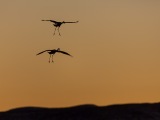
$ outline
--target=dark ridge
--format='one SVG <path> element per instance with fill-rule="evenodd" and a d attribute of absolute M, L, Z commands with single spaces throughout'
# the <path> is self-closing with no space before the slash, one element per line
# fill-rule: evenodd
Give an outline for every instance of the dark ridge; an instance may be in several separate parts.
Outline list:
<path fill-rule="evenodd" d="M 25 107 L 12 109 L 4 112 L 0 112 L 0 120 L 160 120 L 160 103 L 143 103 L 141 104 L 121 104 L 105 106 L 98 106 L 90 104 L 74 106 L 73 107 L 59 108 L 52 108 L 34 107 Z"/>

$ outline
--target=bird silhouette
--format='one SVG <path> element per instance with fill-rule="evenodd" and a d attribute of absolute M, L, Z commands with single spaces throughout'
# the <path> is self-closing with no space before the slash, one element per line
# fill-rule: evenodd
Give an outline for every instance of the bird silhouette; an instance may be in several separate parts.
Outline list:
<path fill-rule="evenodd" d="M 64 22 L 66 21 L 60 22 L 52 20 L 41 20 L 44 21 L 48 21 L 54 23 L 53 25 L 55 26 L 55 30 L 53 34 L 54 36 L 57 29 L 59 33 L 59 36 L 61 36 L 59 29 L 60 28 L 62 24 L 69 23 L 78 23 L 80 21 L 72 22 Z"/>
<path fill-rule="evenodd" d="M 60 48 L 56 49 L 50 50 L 45 50 L 37 54 L 38 55 L 39 55 L 45 52 L 48 52 L 49 56 L 50 54 L 49 58 L 49 62 L 50 64 L 50 60 L 51 58 L 53 63 L 54 62 L 53 59 L 53 55 L 58 52 L 72 57 L 73 56 L 68 53 L 60 50 Z"/>

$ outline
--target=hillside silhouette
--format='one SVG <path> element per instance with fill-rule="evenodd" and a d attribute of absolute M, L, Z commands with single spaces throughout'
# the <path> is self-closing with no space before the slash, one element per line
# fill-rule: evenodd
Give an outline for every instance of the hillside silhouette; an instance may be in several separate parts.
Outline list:
<path fill-rule="evenodd" d="M 50 108 L 32 107 L 25 107 L 8 110 L 9 111 L 0 112 L 0 120 L 160 120 L 160 103 L 152 103 L 154 104 L 148 103 L 145 103 L 141 104 L 121 104 L 117 105 L 101 106 L 91 105 L 93 104 L 82 105 L 64 108 Z"/>

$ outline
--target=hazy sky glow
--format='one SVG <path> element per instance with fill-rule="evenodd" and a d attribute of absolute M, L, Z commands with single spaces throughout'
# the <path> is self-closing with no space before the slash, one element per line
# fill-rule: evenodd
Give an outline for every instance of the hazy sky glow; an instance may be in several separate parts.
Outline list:
<path fill-rule="evenodd" d="M 156 0 L 94 0 L 90 1 L 82 0 L 77 1 L 73 0 L 18 0 L 8 1 L 10 0 L 1 0 L 0 8 L 1 22 L 0 29 L 1 33 L 0 38 L 1 42 L 0 47 L 1 61 L 0 66 L 0 111 L 16 107 L 27 106 L 60 107 L 72 106 L 73 105 L 90 103 L 100 105 L 104 105 L 121 103 L 142 102 L 159 102 L 160 84 L 160 29 L 160 1 Z M 54 63 L 48 63 L 48 59 L 49 55 L 47 53 L 36 57 L 37 53 L 46 49 L 55 49 L 59 47 L 74 56 L 73 58 L 59 54 L 54 55 Z M 62 37 L 58 36 L 58 33 L 53 37 L 54 28 L 50 22 L 43 22 L 42 19 L 51 19 L 59 21 L 75 21 L 79 20 L 79 24 L 63 24 L 60 30 Z"/>

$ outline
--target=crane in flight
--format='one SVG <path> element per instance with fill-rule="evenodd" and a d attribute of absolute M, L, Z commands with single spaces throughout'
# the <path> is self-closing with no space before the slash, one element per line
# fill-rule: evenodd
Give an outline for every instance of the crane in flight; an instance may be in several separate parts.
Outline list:
<path fill-rule="evenodd" d="M 55 30 L 53 34 L 54 36 L 57 29 L 59 33 L 59 36 L 61 36 L 59 29 L 60 28 L 62 24 L 69 23 L 78 23 L 80 21 L 72 22 L 64 22 L 66 21 L 60 22 L 52 20 L 41 20 L 43 21 L 47 21 L 52 22 L 55 27 Z"/>
<path fill-rule="evenodd" d="M 49 56 L 50 54 L 49 58 L 49 62 L 50 64 L 50 60 L 51 58 L 53 63 L 54 62 L 53 59 L 53 55 L 58 52 L 72 57 L 73 56 L 68 53 L 64 51 L 61 51 L 59 47 L 58 49 L 49 50 L 45 50 L 37 54 L 38 55 L 39 55 L 45 52 L 48 52 Z"/>

